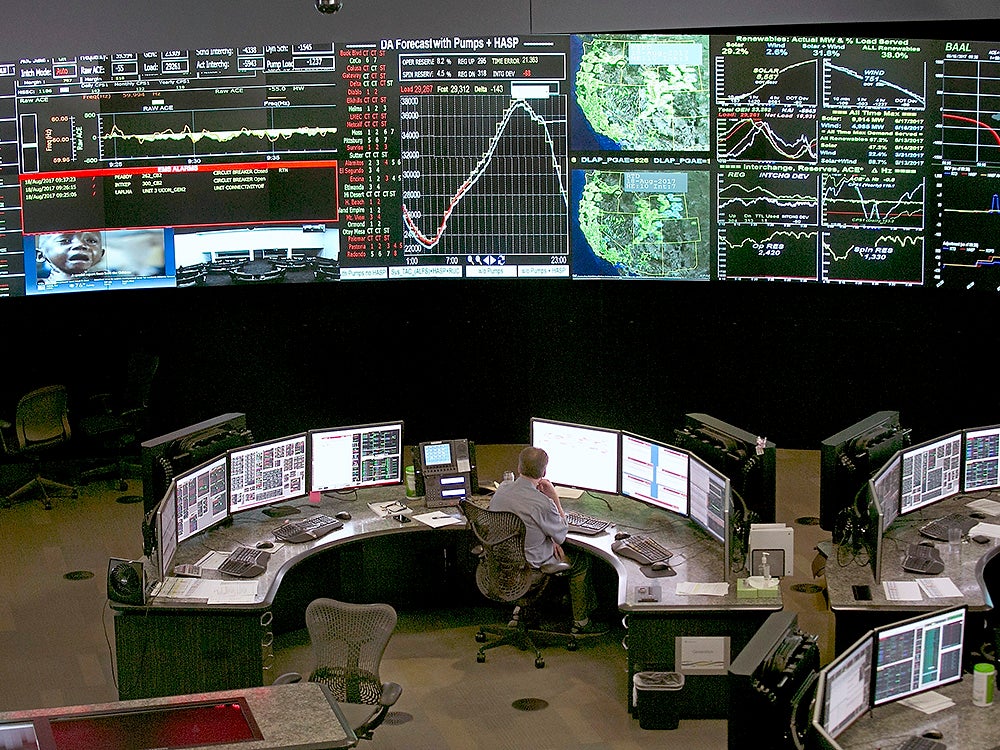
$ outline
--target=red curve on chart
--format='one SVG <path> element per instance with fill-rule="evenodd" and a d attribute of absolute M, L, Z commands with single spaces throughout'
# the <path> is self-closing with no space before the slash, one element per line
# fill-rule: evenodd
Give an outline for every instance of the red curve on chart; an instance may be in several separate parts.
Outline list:
<path fill-rule="evenodd" d="M 1000 134 L 994 129 L 985 123 L 975 119 L 962 116 L 944 113 L 943 117 L 972 123 L 987 130 L 991 134 L 999 146 L 1000 144 Z"/>

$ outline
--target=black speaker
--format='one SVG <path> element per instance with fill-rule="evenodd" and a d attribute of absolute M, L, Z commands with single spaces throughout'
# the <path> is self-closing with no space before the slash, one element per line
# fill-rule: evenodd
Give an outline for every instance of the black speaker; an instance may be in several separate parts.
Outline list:
<path fill-rule="evenodd" d="M 110 557 L 108 569 L 107 584 L 107 595 L 109 600 L 123 604 L 140 606 L 146 604 L 146 580 L 144 568 L 141 561 L 132 561 Z"/>

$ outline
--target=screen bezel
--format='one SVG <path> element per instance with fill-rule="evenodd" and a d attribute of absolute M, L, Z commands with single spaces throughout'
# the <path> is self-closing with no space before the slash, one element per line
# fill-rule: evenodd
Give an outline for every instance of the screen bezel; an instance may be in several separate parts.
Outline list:
<path fill-rule="evenodd" d="M 546 476 L 553 484 L 609 494 L 620 494 L 621 452 L 620 430 L 542 418 L 532 417 L 530 423 L 530 444 L 534 447 L 542 447 L 549 456 L 549 463 Z M 595 435 L 612 436 L 614 445 L 615 461 L 615 467 L 610 477 L 600 477 L 600 479 L 611 479 L 611 482 L 593 481 L 598 477 L 574 477 L 557 474 L 554 478 L 551 472 L 553 461 L 555 459 L 557 471 L 563 472 L 558 465 L 558 454 L 553 457 L 553 452 L 544 446 L 537 445 L 536 425 L 547 425 L 589 432 Z M 585 481 L 571 481 L 574 479 L 582 479 Z"/>
<path fill-rule="evenodd" d="M 229 514 L 233 515 L 278 504 L 306 496 L 307 492 L 308 448 L 308 432 L 302 432 L 231 449 L 227 453 L 227 471 L 229 487 Z M 302 446 L 302 466 L 298 491 L 289 490 L 274 498 L 261 499 L 257 498 L 234 507 L 233 471 L 232 472 L 233 457 L 241 454 L 264 450 L 271 446 L 287 443 L 294 443 L 301 440 Z"/>
<path fill-rule="evenodd" d="M 878 627 L 873 630 L 875 650 L 873 654 L 873 663 L 870 701 L 873 707 L 904 699 L 911 696 L 961 681 L 963 677 L 961 662 L 956 675 L 945 680 L 886 698 L 879 699 L 876 694 L 876 688 L 878 681 L 878 655 L 879 647 L 882 637 L 894 630 L 905 629 L 939 618 L 946 618 L 952 614 L 962 612 L 962 640 L 957 649 L 961 656 L 964 652 L 965 644 L 965 629 L 968 622 L 968 605 L 963 604 L 936 610 L 893 623 Z"/>
<path fill-rule="evenodd" d="M 904 500 L 902 488 L 900 492 L 900 516 L 919 511 L 961 493 L 964 468 L 963 460 L 964 450 L 963 431 L 955 431 L 923 442 L 918 445 L 909 447 L 901 451 L 901 459 L 903 467 L 909 457 L 934 446 L 940 443 L 944 443 L 959 438 L 959 475 L 956 490 L 949 494 L 945 494 L 933 499 L 908 508 L 903 505 Z M 904 471 L 901 465 L 901 484 Z"/>
<path fill-rule="evenodd" d="M 1000 424 L 995 424 L 981 427 L 964 429 L 962 433 L 962 441 L 961 486 L 963 492 L 976 492 L 982 490 L 988 490 L 1000 488 L 1000 471 L 998 471 L 998 477 L 996 482 L 992 484 L 969 488 L 967 481 L 967 467 L 968 463 L 967 456 L 968 442 L 970 435 L 977 436 L 977 433 L 984 433 L 995 432 L 1000 436 Z M 1000 466 L 1000 457 L 997 461 Z"/>
<path fill-rule="evenodd" d="M 176 483 L 172 478 L 156 512 L 156 540 L 157 570 L 161 582 L 172 572 L 174 558 L 179 544 L 179 531 L 177 521 L 176 492 Z"/>
<path fill-rule="evenodd" d="M 196 475 L 212 468 L 217 464 L 221 464 L 226 476 L 225 505 L 225 511 L 217 517 L 208 516 L 209 522 L 195 530 L 185 530 L 181 524 L 181 515 L 175 507 L 175 517 L 177 521 L 178 544 L 202 532 L 215 527 L 227 520 L 230 514 L 229 507 L 229 493 L 230 479 L 227 456 L 226 454 L 222 454 L 177 474 L 173 479 L 175 503 L 179 502 L 179 488 L 181 483 L 191 479 Z"/>
<path fill-rule="evenodd" d="M 311 492 L 321 492 L 357 489 L 367 487 L 400 485 L 404 480 L 403 457 L 403 436 L 404 424 L 403 420 L 389 421 L 339 427 L 319 428 L 309 430 L 307 443 L 308 485 Z M 349 434 L 398 428 L 399 436 L 397 455 L 397 472 L 398 476 L 392 479 L 352 482 L 345 484 L 317 485 L 316 456 L 316 441 L 331 434 L 342 433 Z"/>
<path fill-rule="evenodd" d="M 620 474 L 619 485 L 622 496 L 637 500 L 653 507 L 671 512 L 685 517 L 689 517 L 690 495 L 690 464 L 691 454 L 686 450 L 627 431 L 621 431 L 619 457 Z M 684 488 L 684 505 L 683 510 L 677 509 L 655 498 L 631 493 L 627 491 L 626 477 L 627 473 L 625 444 L 627 440 L 639 441 L 659 450 L 683 456 L 685 463 L 685 471 L 683 480 Z M 659 486 L 654 476 L 653 484 Z"/>

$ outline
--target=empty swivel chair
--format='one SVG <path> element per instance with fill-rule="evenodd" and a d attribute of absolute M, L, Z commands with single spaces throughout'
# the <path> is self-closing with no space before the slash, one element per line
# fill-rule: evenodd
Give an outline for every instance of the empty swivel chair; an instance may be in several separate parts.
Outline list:
<path fill-rule="evenodd" d="M 50 491 L 77 497 L 76 487 L 43 476 L 41 467 L 45 453 L 69 441 L 71 432 L 68 416 L 67 393 L 64 385 L 52 385 L 33 390 L 21 397 L 16 407 L 14 423 L 0 422 L 0 433 L 5 451 L 8 455 L 25 459 L 30 463 L 34 477 L 4 498 L 0 497 L 0 504 L 11 504 L 33 491 L 40 490 L 42 506 L 46 509 L 52 509 Z"/>
<path fill-rule="evenodd" d="M 473 551 L 479 558 L 476 573 L 476 585 L 485 597 L 497 602 L 516 604 L 513 617 L 507 626 L 482 626 L 475 639 L 482 644 L 477 654 L 477 661 L 485 662 L 485 650 L 504 645 L 512 645 L 535 652 L 535 667 L 544 668 L 544 659 L 527 626 L 528 609 L 542 594 L 551 576 L 564 573 L 571 568 L 565 561 L 534 569 L 526 560 L 524 551 L 525 525 L 516 514 L 505 511 L 492 511 L 463 500 L 460 506 L 478 543 Z M 569 635 L 568 648 L 575 648 L 575 641 Z M 488 640 L 489 635 L 498 636 L 493 640 Z"/>
<path fill-rule="evenodd" d="M 326 686 L 339 704 L 358 739 L 371 739 L 373 731 L 380 725 L 401 694 L 403 688 L 397 683 L 381 681 L 379 670 L 382 657 L 396 625 L 397 617 L 395 610 L 388 604 L 353 604 L 326 598 L 320 598 L 311 602 L 306 609 L 305 618 L 314 660 L 314 668 L 308 679 Z M 295 673 L 287 673 L 274 680 L 275 684 L 301 681 L 302 675 Z"/>

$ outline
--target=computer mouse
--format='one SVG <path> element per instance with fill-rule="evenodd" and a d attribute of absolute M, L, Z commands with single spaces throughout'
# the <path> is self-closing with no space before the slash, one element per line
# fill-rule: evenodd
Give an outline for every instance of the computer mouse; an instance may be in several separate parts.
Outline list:
<path fill-rule="evenodd" d="M 274 543 L 270 541 L 264 540 L 257 543 L 256 546 L 257 549 L 270 549 L 274 547 Z"/>
<path fill-rule="evenodd" d="M 940 730 L 936 729 L 929 729 L 922 733 L 922 737 L 930 739 L 939 740 L 943 739 L 943 734 Z"/>
<path fill-rule="evenodd" d="M 664 561 L 659 561 L 654 563 L 650 566 L 651 570 L 659 572 L 671 569 L 668 563 Z"/>
<path fill-rule="evenodd" d="M 976 519 L 984 519 L 987 517 L 985 513 L 979 511 L 975 511 L 970 513 L 970 517 Z"/>
<path fill-rule="evenodd" d="M 340 511 L 335 514 L 335 517 L 339 520 L 344 521 L 348 521 L 352 518 L 351 514 L 347 511 Z"/>
<path fill-rule="evenodd" d="M 630 535 L 628 532 L 620 531 L 615 534 L 615 540 L 620 540 L 628 538 Z"/>

